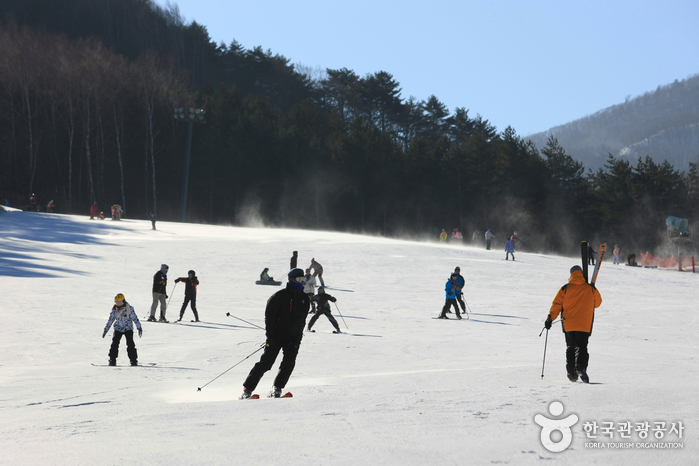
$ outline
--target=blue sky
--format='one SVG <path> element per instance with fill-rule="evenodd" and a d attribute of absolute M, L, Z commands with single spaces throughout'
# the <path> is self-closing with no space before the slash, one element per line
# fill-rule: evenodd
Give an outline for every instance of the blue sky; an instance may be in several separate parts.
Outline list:
<path fill-rule="evenodd" d="M 293 63 L 313 68 L 350 68 L 360 75 L 381 71 L 391 73 L 402 86 L 402 97 L 424 100 L 434 93 L 452 112 L 457 107 L 468 108 L 471 115 L 481 114 L 501 131 L 511 125 L 521 137 L 574 120 L 666 84 L 699 73 L 699 1 L 549 1 L 480 0 L 416 2 L 412 1 L 356 0 L 350 3 L 306 0 L 282 1 L 178 0 L 174 2 L 187 22 L 195 21 L 206 26 L 213 41 L 229 43 L 236 39 L 245 49 L 259 46 L 285 56 Z"/>

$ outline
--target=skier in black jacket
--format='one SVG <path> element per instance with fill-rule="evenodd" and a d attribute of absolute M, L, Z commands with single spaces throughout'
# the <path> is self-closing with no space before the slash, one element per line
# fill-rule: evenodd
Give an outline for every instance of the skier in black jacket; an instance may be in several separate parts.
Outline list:
<path fill-rule="evenodd" d="M 188 277 L 180 277 L 175 280 L 175 283 L 184 282 L 185 284 L 185 297 L 179 316 L 178 322 L 181 321 L 188 304 L 191 303 L 191 307 L 195 317 L 195 322 L 199 322 L 198 312 L 196 306 L 197 287 L 199 282 L 194 270 L 188 270 Z"/>
<path fill-rule="evenodd" d="M 239 399 L 248 399 L 257 386 L 264 373 L 271 369 L 280 351 L 283 350 L 283 358 L 276 376 L 270 397 L 281 397 L 281 391 L 288 381 L 294 368 L 296 357 L 298 353 L 310 305 L 309 297 L 303 292 L 303 284 L 305 280 L 303 269 L 295 268 L 289 272 L 288 277 L 289 281 L 285 289 L 277 292 L 268 299 L 265 313 L 266 342 L 264 351 L 258 363 L 253 367 L 244 383 L 244 391 Z"/>
<path fill-rule="evenodd" d="M 169 268 L 166 264 L 162 264 L 160 270 L 154 274 L 152 291 L 153 299 L 149 318 L 147 320 L 151 322 L 156 321 L 155 314 L 159 301 L 160 303 L 160 322 L 168 322 L 165 317 L 167 306 L 167 299 L 168 297 L 166 293 L 167 283 L 167 273 Z"/>
<path fill-rule="evenodd" d="M 317 310 L 308 325 L 308 331 L 313 332 L 312 327 L 321 315 L 325 315 L 331 323 L 335 329 L 334 333 L 336 334 L 341 333 L 339 326 L 333 315 L 332 317 L 329 301 L 336 302 L 336 298 L 326 293 L 325 293 L 323 285 L 318 288 L 318 294 L 312 298 L 317 304 Z"/>

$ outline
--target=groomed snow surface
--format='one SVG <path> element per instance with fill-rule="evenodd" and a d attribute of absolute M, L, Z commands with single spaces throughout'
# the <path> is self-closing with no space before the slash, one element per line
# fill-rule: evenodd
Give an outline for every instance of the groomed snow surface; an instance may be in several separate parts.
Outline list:
<path fill-rule="evenodd" d="M 538 337 L 554 296 L 579 259 L 516 252 L 517 262 L 504 261 L 505 252 L 498 242 L 491 251 L 328 232 L 242 228 L 158 222 L 155 232 L 148 221 L 92 221 L 84 217 L 9 211 L 0 215 L 0 419 L 0 463 L 16 465 L 62 464 L 419 465 L 520 464 L 678 465 L 698 463 L 698 275 L 604 264 L 597 284 L 604 301 L 596 314 L 590 346 L 590 384 L 570 383 L 565 376 L 565 341 L 557 323 L 549 334 L 544 379 L 541 375 L 545 334 Z M 307 267 L 313 257 L 324 266 L 326 285 L 354 292 L 332 290 L 343 318 L 332 308 L 345 334 L 334 335 L 324 316 L 304 337 L 294 372 L 286 389 L 295 395 L 290 399 L 266 399 L 282 355 L 258 386 L 259 400 L 238 401 L 244 378 L 262 353 L 257 353 L 201 390 L 196 390 L 253 352 L 264 342 L 264 332 L 225 313 L 264 327 L 265 300 L 280 288 L 253 284 L 265 266 L 276 279 L 285 278 L 292 251 L 299 250 L 299 267 Z M 136 339 L 140 363 L 157 363 L 156 367 L 93 367 L 92 363 L 106 364 L 112 333 L 100 338 L 116 294 L 123 292 L 142 320 L 144 337 Z M 201 323 L 189 323 L 193 316 L 188 308 L 182 324 L 145 323 L 151 304 L 152 277 L 163 262 L 169 265 L 170 321 L 176 320 L 183 298 L 183 284 L 173 288 L 174 279 L 194 268 L 200 280 L 198 303 Z M 465 295 L 472 312 L 469 320 L 434 320 L 444 301 L 444 284 L 456 265 L 466 279 Z M 557 454 L 542 447 L 536 414 L 556 419 L 577 415 L 571 446 Z M 588 439 L 582 424 L 597 423 L 597 439 Z M 556 418 L 548 410 L 554 400 L 562 403 L 565 411 Z M 681 443 L 683 448 L 645 448 L 650 443 Z M 635 424 L 650 422 L 650 433 L 644 441 Z M 655 422 L 666 422 L 663 439 L 655 439 Z M 118 365 L 127 366 L 126 346 L 122 340 Z M 618 430 L 627 421 L 634 426 L 627 439 Z M 605 422 L 613 424 L 613 438 L 601 432 Z M 669 428 L 681 421 L 682 439 Z M 561 432 L 553 433 L 552 442 L 562 439 Z"/>

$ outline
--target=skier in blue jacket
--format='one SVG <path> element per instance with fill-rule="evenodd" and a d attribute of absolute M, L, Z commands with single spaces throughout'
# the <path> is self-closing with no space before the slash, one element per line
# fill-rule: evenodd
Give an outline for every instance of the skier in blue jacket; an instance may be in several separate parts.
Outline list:
<path fill-rule="evenodd" d="M 514 253 L 514 245 L 511 239 L 506 242 L 505 248 L 506 252 L 506 261 L 507 259 L 508 261 L 510 253 L 512 256 L 512 260 L 514 261 L 515 260 Z"/>
<path fill-rule="evenodd" d="M 462 319 L 460 313 L 459 308 L 456 301 L 457 279 L 458 276 L 455 272 L 446 283 L 445 287 L 446 297 L 446 301 L 441 313 L 439 317 L 441 319 L 447 319 L 446 314 L 450 306 L 453 306 L 455 310 L 457 319 Z"/>

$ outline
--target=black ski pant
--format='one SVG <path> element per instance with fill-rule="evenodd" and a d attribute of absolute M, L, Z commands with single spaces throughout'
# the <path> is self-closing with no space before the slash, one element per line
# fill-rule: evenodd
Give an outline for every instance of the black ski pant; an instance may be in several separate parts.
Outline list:
<path fill-rule="evenodd" d="M 308 325 L 308 329 L 310 330 L 321 315 L 325 315 L 333 326 L 336 331 L 340 331 L 338 323 L 332 314 L 330 310 L 325 309 L 321 310 L 319 307 L 317 311 L 313 316 L 310 321 Z"/>
<path fill-rule="evenodd" d="M 577 369 L 587 370 L 589 358 L 587 347 L 590 334 L 586 332 L 574 331 L 569 332 L 565 332 L 565 338 L 567 347 L 566 352 L 566 369 L 569 374 L 575 374 Z"/>
<path fill-rule="evenodd" d="M 259 362 L 254 365 L 244 383 L 245 390 L 252 392 L 257 386 L 264 373 L 271 369 L 280 351 L 283 350 L 283 358 L 276 377 L 274 381 L 274 387 L 281 389 L 285 387 L 293 371 L 300 345 L 300 341 L 289 341 L 284 343 L 271 342 L 267 342 L 263 353 Z"/>
<path fill-rule="evenodd" d="M 459 294 L 456 294 L 456 298 L 463 312 L 464 311 L 465 313 L 465 306 L 463 298 L 461 293 L 457 293 Z"/>
<path fill-rule="evenodd" d="M 458 307 L 456 299 L 446 299 L 446 301 L 441 313 L 440 317 L 446 317 L 446 314 L 450 306 L 453 306 L 457 317 L 460 317 L 459 307 Z"/>
<path fill-rule="evenodd" d="M 197 321 L 199 321 L 198 313 L 196 307 L 196 295 L 194 296 L 189 296 L 185 295 L 185 298 L 182 306 L 180 311 L 179 320 L 182 320 L 182 318 L 187 307 L 187 305 L 191 303 L 191 308 L 194 314 L 196 322 Z"/>
<path fill-rule="evenodd" d="M 114 330 L 113 335 L 112 342 L 109 353 L 109 359 L 116 361 L 117 357 L 118 357 L 120 341 L 123 335 L 126 339 L 127 349 L 127 354 L 131 362 L 136 362 L 138 358 L 137 351 L 134 341 L 133 336 L 133 331 L 131 330 L 124 332 Z"/>

